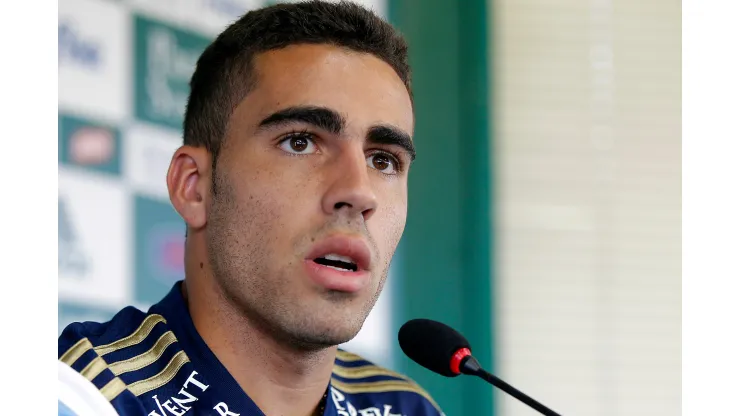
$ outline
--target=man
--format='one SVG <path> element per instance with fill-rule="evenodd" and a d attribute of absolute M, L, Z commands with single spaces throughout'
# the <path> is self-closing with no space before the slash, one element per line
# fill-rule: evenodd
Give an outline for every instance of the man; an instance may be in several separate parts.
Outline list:
<path fill-rule="evenodd" d="M 388 24 L 356 4 L 316 2 L 277 5 L 250 12 L 225 30 L 203 53 L 192 78 L 184 125 L 184 145 L 174 153 L 166 179 L 172 204 L 187 224 L 185 280 L 176 284 L 168 295 L 146 313 L 128 307 L 107 323 L 74 323 L 59 338 L 59 358 L 93 382 L 121 415 L 308 415 L 419 416 L 442 414 L 432 399 L 415 382 L 336 347 L 356 336 L 381 292 L 406 220 L 408 170 L 414 157 L 412 103 L 405 41 Z"/>

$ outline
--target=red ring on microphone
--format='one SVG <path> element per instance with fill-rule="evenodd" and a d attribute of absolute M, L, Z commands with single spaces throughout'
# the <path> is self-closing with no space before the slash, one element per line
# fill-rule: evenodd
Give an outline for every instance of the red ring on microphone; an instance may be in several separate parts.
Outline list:
<path fill-rule="evenodd" d="M 467 357 L 472 355 L 470 349 L 466 348 L 461 348 L 454 354 L 450 361 L 450 368 L 454 374 L 460 374 L 460 365 L 462 360 Z"/>

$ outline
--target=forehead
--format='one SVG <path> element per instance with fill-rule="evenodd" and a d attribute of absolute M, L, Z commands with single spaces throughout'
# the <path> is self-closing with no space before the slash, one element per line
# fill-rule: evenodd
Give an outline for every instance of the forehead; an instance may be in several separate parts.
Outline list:
<path fill-rule="evenodd" d="M 349 125 L 361 128 L 372 124 L 392 124 L 411 134 L 413 127 L 413 112 L 410 98 L 405 86 L 391 66 L 375 56 L 329 45 L 293 45 L 288 47 L 259 54 L 255 58 L 253 67 L 256 75 L 256 85 L 241 105 L 248 106 L 255 118 L 263 117 L 283 108 L 305 105 L 326 107 L 337 111 L 346 117 Z"/>

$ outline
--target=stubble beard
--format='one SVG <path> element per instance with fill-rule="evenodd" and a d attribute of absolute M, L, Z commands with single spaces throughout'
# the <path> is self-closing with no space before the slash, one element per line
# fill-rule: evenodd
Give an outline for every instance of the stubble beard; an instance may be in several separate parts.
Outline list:
<path fill-rule="evenodd" d="M 364 322 L 377 301 L 387 277 L 389 265 L 383 270 L 376 292 L 359 309 L 351 304 L 359 301 L 347 293 L 335 292 L 318 293 L 310 303 L 304 306 L 285 296 L 285 288 L 290 289 L 294 284 L 292 276 L 284 271 L 269 269 L 268 265 L 259 261 L 272 258 L 267 248 L 276 226 L 271 219 L 270 210 L 257 198 L 251 199 L 248 207 L 241 207 L 233 189 L 224 178 L 214 177 L 214 185 L 206 234 L 208 254 L 215 281 L 233 310 L 239 315 L 236 319 L 246 319 L 253 326 L 283 344 L 298 350 L 314 351 L 342 344 L 354 338 L 361 329 Z M 296 269 L 296 264 L 289 263 L 286 268 L 290 270 Z"/>

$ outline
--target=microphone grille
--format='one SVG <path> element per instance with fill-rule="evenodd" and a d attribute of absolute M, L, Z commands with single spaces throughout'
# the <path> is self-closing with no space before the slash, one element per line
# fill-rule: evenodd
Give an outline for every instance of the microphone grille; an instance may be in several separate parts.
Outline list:
<path fill-rule="evenodd" d="M 434 372 L 447 377 L 454 377 L 458 375 L 451 370 L 450 363 L 455 353 L 462 348 L 470 348 L 469 342 L 459 333 L 452 328 L 440 322 L 427 319 L 414 319 L 405 323 L 400 329 L 398 333 L 399 344 L 402 350 L 407 356 L 420 365 Z"/>

